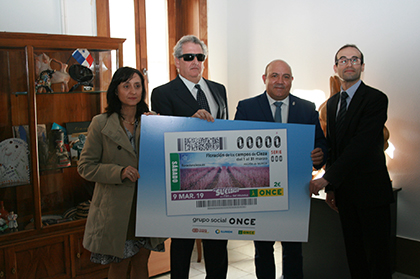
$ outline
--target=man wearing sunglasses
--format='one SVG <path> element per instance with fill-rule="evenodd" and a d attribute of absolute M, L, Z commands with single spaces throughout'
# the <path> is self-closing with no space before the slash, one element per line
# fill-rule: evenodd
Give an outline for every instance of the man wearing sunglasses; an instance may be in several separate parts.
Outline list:
<path fill-rule="evenodd" d="M 383 151 L 384 141 L 383 130 L 387 117 L 388 98 L 384 93 L 363 83 L 360 78 L 364 68 L 364 57 L 360 50 L 354 45 L 345 45 L 336 52 L 334 69 L 341 81 L 341 91 L 330 98 L 327 103 L 327 140 L 329 144 L 329 155 L 324 176 L 310 182 L 310 193 L 317 195 L 319 191 L 325 188 L 327 195 L 326 201 L 330 207 L 339 213 L 346 248 L 347 260 L 352 278 L 365 279 L 379 278 L 384 279 L 391 279 L 390 256 L 390 203 L 394 201 L 390 178 L 387 170 L 385 156 Z M 327 264 L 329 259 L 323 259 Z"/>
<path fill-rule="evenodd" d="M 204 61 L 207 56 L 207 48 L 203 41 L 192 35 L 188 35 L 181 38 L 174 47 L 174 57 L 178 75 L 175 79 L 165 84 L 154 89 L 151 96 L 152 110 L 163 115 L 196 117 L 210 121 L 217 119 L 228 119 L 226 90 L 223 85 L 203 78 L 202 73 L 204 69 Z M 205 96 L 205 102 L 207 102 L 207 108 L 200 106 L 198 98 L 199 91 L 203 92 Z"/>
<path fill-rule="evenodd" d="M 178 71 L 178 76 L 173 80 L 152 90 L 151 100 L 152 110 L 162 115 L 195 117 L 209 121 L 214 121 L 215 118 L 220 119 L 228 119 L 227 102 L 227 96 L 225 87 L 218 83 L 202 78 L 202 74 L 204 67 L 203 63 L 207 56 L 207 48 L 203 41 L 192 35 L 188 35 L 181 38 L 174 47 L 174 54 L 175 64 Z M 206 272 L 207 274 L 206 279 L 221 279 L 226 278 L 228 265 L 227 246 L 227 240 L 215 240 L 203 239 L 203 246 Z M 188 279 L 192 252 L 195 241 L 194 239 L 186 239 L 172 238 L 171 247 L 171 279 Z"/>

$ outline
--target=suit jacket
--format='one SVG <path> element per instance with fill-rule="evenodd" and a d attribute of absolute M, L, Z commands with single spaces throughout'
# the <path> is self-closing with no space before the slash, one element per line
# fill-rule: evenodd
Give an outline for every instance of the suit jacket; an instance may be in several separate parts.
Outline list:
<path fill-rule="evenodd" d="M 186 116 L 191 117 L 199 108 L 198 103 L 179 76 L 178 75 L 175 79 L 154 89 L 152 92 L 151 98 L 152 110 L 162 115 L 179 116 Z M 216 118 L 221 119 L 228 119 L 227 96 L 225 87 L 221 84 L 204 79 L 218 105 L 218 109 Z"/>
<path fill-rule="evenodd" d="M 392 187 L 386 165 L 386 161 L 383 149 L 384 143 L 383 130 L 387 117 L 388 97 L 378 90 L 368 86 L 362 82 L 357 90 L 350 103 L 342 127 L 342 131 L 339 137 L 336 136 L 336 115 L 340 94 L 336 94 L 327 101 L 327 139 L 330 149 L 324 178 L 331 183 L 329 187 L 335 191 L 337 203 L 342 199 L 351 199 L 361 206 L 376 206 L 388 204 L 393 201 Z"/>
<path fill-rule="evenodd" d="M 324 161 L 321 165 L 313 166 L 316 168 L 321 168 L 325 163 L 327 156 L 327 143 L 323 132 L 320 126 L 318 113 L 315 109 L 315 105 L 311 102 L 299 98 L 291 94 L 289 96 L 289 102 L 288 123 L 305 124 L 311 124 L 315 125 L 315 147 L 319 147 L 323 150 L 324 156 Z M 252 98 L 240 101 L 238 104 L 236 113 L 235 120 L 242 120 L 259 121 L 274 122 L 271 108 L 265 91 L 264 93 Z"/>
<path fill-rule="evenodd" d="M 124 128 L 121 126 L 118 114 L 114 113 L 108 117 L 106 114 L 101 114 L 94 117 L 89 127 L 88 134 L 86 141 L 78 162 L 78 171 L 81 176 L 87 180 L 95 182 L 95 187 L 87 219 L 83 241 L 83 246 L 88 250 L 92 252 L 116 256 L 122 258 L 124 254 L 124 249 L 135 190 L 137 182 L 131 182 L 129 179 L 121 180 L 121 173 L 123 169 L 129 165 L 138 168 L 138 156 L 134 151 Z M 136 128 L 135 143 L 139 147 L 140 126 Z M 157 246 L 164 239 L 150 238 L 153 247 Z"/>
<path fill-rule="evenodd" d="M 129 165 L 137 167 L 138 163 L 138 157 L 135 153 L 125 132 L 121 126 L 118 114 L 114 113 L 109 117 L 105 114 L 101 114 L 93 118 L 89 128 L 88 134 L 85 145 L 81 153 L 78 163 L 78 171 L 81 176 L 87 180 L 96 182 L 87 220 L 83 244 L 86 249 L 92 252 L 116 256 L 121 257 L 123 254 L 131 208 L 136 184 L 127 179 L 123 181 L 121 179 L 121 172 L 123 168 Z M 136 131 L 136 145 L 138 142 L 140 131 L 140 126 Z"/>

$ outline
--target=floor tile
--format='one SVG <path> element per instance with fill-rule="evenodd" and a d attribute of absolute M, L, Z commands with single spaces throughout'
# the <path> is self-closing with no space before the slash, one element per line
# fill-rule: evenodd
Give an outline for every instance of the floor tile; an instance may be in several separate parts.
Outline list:
<path fill-rule="evenodd" d="M 228 256 L 229 262 L 227 279 L 255 279 L 254 254 L 254 245 L 252 241 L 233 240 L 228 240 Z M 196 246 L 193 252 L 190 269 L 190 279 L 205 279 L 205 271 L 204 260 L 203 256 L 200 263 L 197 262 L 197 257 Z M 275 242 L 274 246 L 274 250 L 276 266 L 276 278 L 280 278 L 282 271 L 282 247 L 280 242 Z M 418 278 L 398 273 L 394 273 L 393 279 L 420 279 Z M 153 279 L 170 279 L 170 273 L 166 273 L 158 276 L 153 277 Z"/>

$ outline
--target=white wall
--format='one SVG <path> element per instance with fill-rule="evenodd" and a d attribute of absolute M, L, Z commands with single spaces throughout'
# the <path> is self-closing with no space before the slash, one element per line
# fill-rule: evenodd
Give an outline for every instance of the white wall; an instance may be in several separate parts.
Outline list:
<path fill-rule="evenodd" d="M 355 0 L 351 2 L 331 0 L 305 0 L 289 1 L 267 0 L 208 0 L 208 20 L 209 72 L 210 78 L 226 85 L 228 91 L 230 120 L 234 117 L 238 101 L 261 93 L 265 90 L 261 77 L 267 63 L 276 58 L 285 59 L 291 66 L 295 77 L 292 89 L 321 89 L 329 97 L 329 77 L 334 74 L 333 67 L 334 55 L 338 48 L 347 43 L 353 43 L 359 46 L 365 56 L 365 73 L 362 78 L 366 83 L 383 91 L 388 95 L 389 105 L 387 126 L 391 135 L 390 140 L 396 148 L 393 159 L 388 158 L 388 167 L 395 187 L 401 187 L 398 203 L 398 224 L 397 234 L 402 237 L 420 240 L 420 223 L 417 218 L 420 211 L 420 189 L 416 183 L 420 178 L 418 167 L 420 163 L 420 114 L 415 110 L 420 102 L 418 90 L 420 86 L 420 64 L 417 60 L 420 41 L 418 30 L 420 23 L 420 2 L 413 0 L 402 0 L 397 2 L 389 0 Z"/>
<path fill-rule="evenodd" d="M 96 0 L 39 0 L 35 1 L 29 0 L 0 0 L 0 31 L 57 34 L 80 35 L 87 35 L 96 36 Z"/>
<path fill-rule="evenodd" d="M 122 38 L 126 39 L 123 45 L 123 62 L 124 66 L 136 68 L 136 56 L 135 27 L 135 23 L 134 12 L 128 12 L 130 11 L 134 11 L 134 1 L 130 0 L 109 0 L 110 26 L 110 36 L 113 38 Z"/>

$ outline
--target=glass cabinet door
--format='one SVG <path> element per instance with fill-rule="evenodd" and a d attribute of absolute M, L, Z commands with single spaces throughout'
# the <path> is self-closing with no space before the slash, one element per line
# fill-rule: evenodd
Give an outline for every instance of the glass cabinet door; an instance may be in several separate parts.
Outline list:
<path fill-rule="evenodd" d="M 91 120 L 94 116 L 105 111 L 106 103 L 106 92 L 113 73 L 116 69 L 115 59 L 116 51 L 105 50 L 62 48 L 60 50 L 50 49 L 34 48 L 34 58 L 36 78 L 36 109 L 38 132 L 42 129 L 38 142 L 38 150 L 40 174 L 41 208 L 43 226 L 47 226 L 86 218 L 93 192 L 94 184 L 83 179 L 77 174 L 77 163 L 87 135 L 87 130 Z M 47 83 L 43 83 L 43 79 L 47 79 Z M 40 142 L 45 139 L 44 143 Z"/>
<path fill-rule="evenodd" d="M 33 195 L 33 188 L 31 184 L 32 171 L 30 157 L 31 144 L 29 122 L 29 105 L 28 96 L 26 93 L 28 89 L 26 65 L 26 53 L 24 48 L 4 48 L 0 47 L 0 215 L 0 235 L 27 229 L 31 229 L 31 219 L 33 221 L 34 206 Z"/>
<path fill-rule="evenodd" d="M 0 32 L 0 236 L 11 235 L 6 237 L 9 241 L 18 241 L 23 235 L 30 236 L 37 234 L 39 229 L 49 232 L 84 226 L 83 220 L 87 215 L 94 187 L 94 183 L 82 179 L 77 172 L 77 161 L 84 144 L 90 122 L 95 115 L 105 112 L 106 104 L 106 92 L 113 74 L 118 67 L 122 66 L 122 46 L 124 39 L 96 37 Z M 23 234 L 12 234 L 18 232 L 27 231 Z"/>

